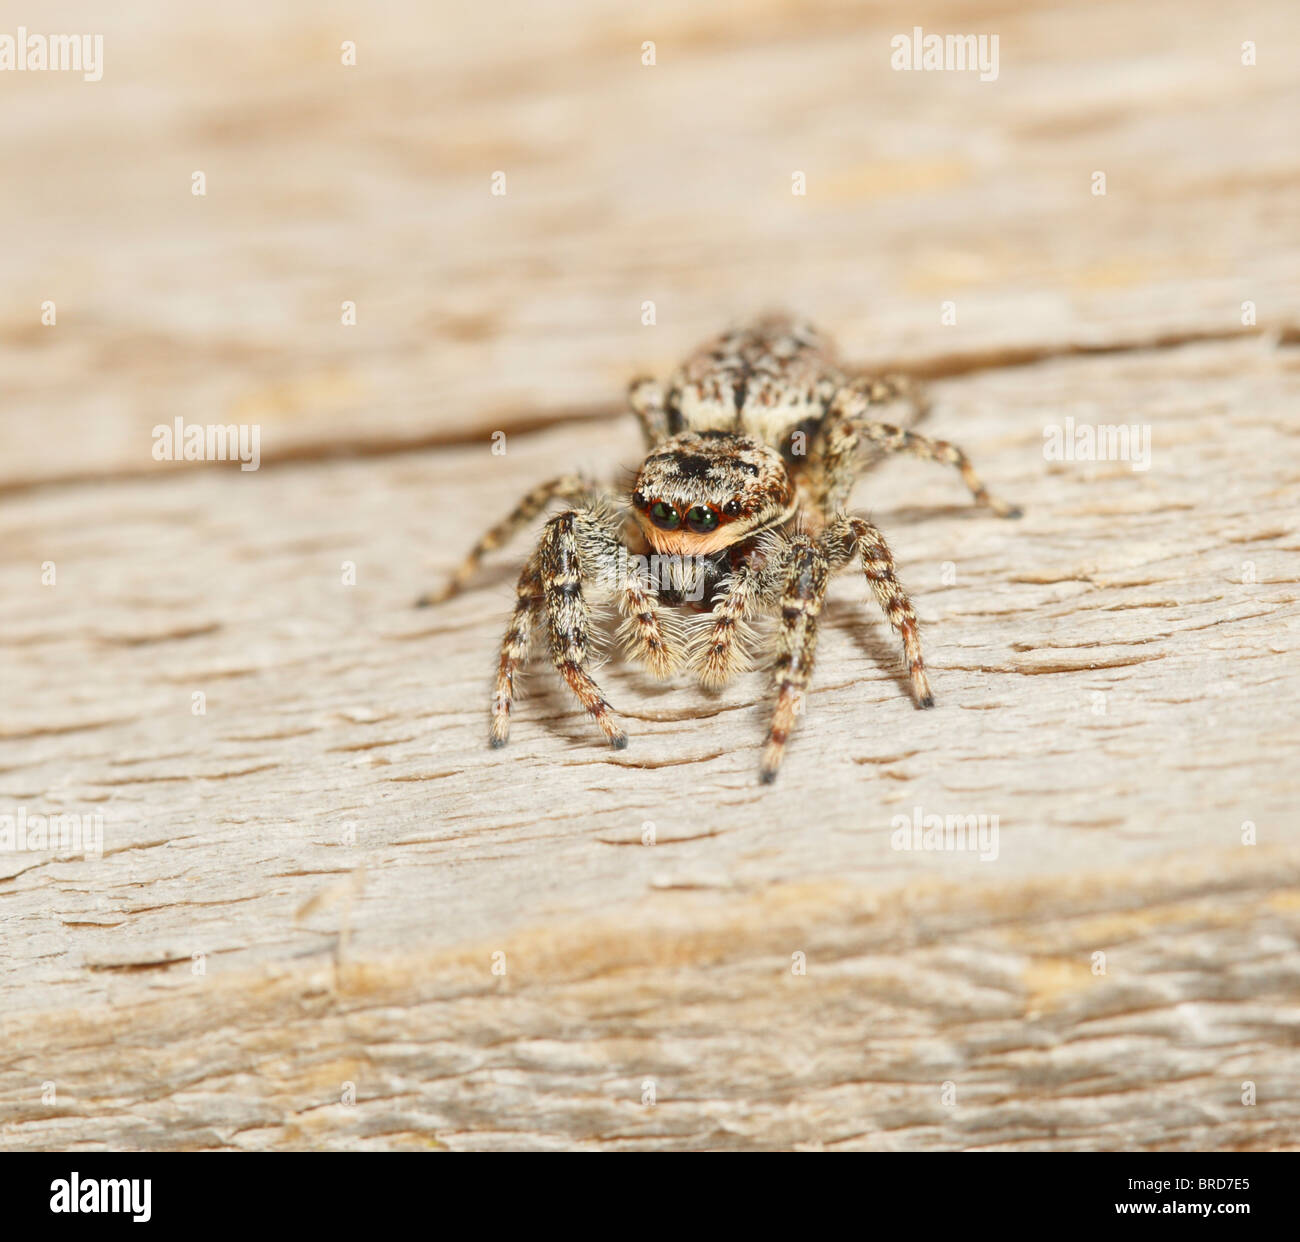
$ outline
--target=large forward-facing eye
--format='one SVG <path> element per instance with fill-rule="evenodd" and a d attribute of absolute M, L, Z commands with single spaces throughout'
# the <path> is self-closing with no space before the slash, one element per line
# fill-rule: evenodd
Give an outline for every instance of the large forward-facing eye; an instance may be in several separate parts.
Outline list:
<path fill-rule="evenodd" d="M 718 524 L 719 519 L 716 512 L 706 507 L 697 505 L 688 510 L 685 520 L 690 529 L 698 533 L 704 533 L 714 530 Z"/>
<path fill-rule="evenodd" d="M 655 502 L 650 508 L 649 512 L 652 522 L 659 528 L 669 530 L 674 529 L 680 524 L 680 517 L 675 508 L 661 500 Z"/>

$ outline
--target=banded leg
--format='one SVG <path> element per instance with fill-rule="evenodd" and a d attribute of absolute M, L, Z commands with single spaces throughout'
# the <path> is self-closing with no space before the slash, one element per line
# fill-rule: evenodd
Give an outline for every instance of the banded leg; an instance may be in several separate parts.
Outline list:
<path fill-rule="evenodd" d="M 492 710 L 489 739 L 493 748 L 505 746 L 509 734 L 510 714 L 516 691 L 516 679 L 526 664 L 530 653 L 535 625 L 543 606 L 542 584 L 534 557 L 521 573 L 516 590 L 516 602 L 511 622 L 502 641 Z"/>
<path fill-rule="evenodd" d="M 803 708 L 804 696 L 811 677 L 817 639 L 817 624 L 830 575 L 829 565 L 823 549 L 808 535 L 795 535 L 790 543 L 785 562 L 785 583 L 781 598 L 781 619 L 778 657 L 775 665 L 777 696 L 761 760 L 760 779 L 764 784 L 774 781 L 783 757 L 788 738 Z"/>
<path fill-rule="evenodd" d="M 582 500 L 593 493 L 592 483 L 577 476 L 569 475 L 550 480 L 530 490 L 507 517 L 482 536 L 442 588 L 425 594 L 416 601 L 417 608 L 443 602 L 459 593 L 474 575 L 486 554 L 502 546 L 541 512 L 552 499 L 561 499 L 571 502 Z"/>
<path fill-rule="evenodd" d="M 616 593 L 620 609 L 631 624 L 634 650 L 654 668 L 670 668 L 675 657 L 659 619 L 657 601 L 636 576 L 629 573 L 617 515 L 600 509 L 569 510 L 548 521 L 538 551 L 538 563 L 547 614 L 552 662 L 575 695 L 615 748 L 624 748 L 628 741 L 617 717 L 588 671 L 590 651 L 590 610 L 583 592 L 584 580 Z"/>
<path fill-rule="evenodd" d="M 889 623 L 902 640 L 914 695 L 921 708 L 934 707 L 934 701 L 924 666 L 915 609 L 897 578 L 893 556 L 883 535 L 873 524 L 862 518 L 839 514 L 828 525 L 822 537 L 832 570 L 843 567 L 856 556 L 860 557 L 862 569 Z"/>
<path fill-rule="evenodd" d="M 886 453 L 906 452 L 925 460 L 935 461 L 956 467 L 976 502 L 992 509 L 998 516 L 1010 518 L 1022 516 L 1019 508 L 990 494 L 963 451 L 949 442 L 920 435 L 893 424 L 868 420 L 865 414 L 874 401 L 871 385 L 866 381 L 858 381 L 841 391 L 829 416 L 823 447 L 823 468 L 825 480 L 824 504 L 827 512 L 837 511 L 846 505 L 856 476 L 855 455 L 859 445 L 872 445 Z"/>
<path fill-rule="evenodd" d="M 669 423 L 661 385 L 653 379 L 642 377 L 633 381 L 629 387 L 628 397 L 630 406 L 640 423 L 647 448 L 654 448 L 670 436 Z"/>
<path fill-rule="evenodd" d="M 903 374 L 894 373 L 874 378 L 862 377 L 852 380 L 847 387 L 863 407 L 888 405 L 898 402 L 906 402 L 913 407 L 913 421 L 923 418 L 930 410 L 930 399 L 925 386 L 912 377 Z"/>

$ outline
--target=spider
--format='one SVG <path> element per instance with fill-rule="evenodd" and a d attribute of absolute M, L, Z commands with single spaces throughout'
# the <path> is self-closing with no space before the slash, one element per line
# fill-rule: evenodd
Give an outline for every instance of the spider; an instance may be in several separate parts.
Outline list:
<path fill-rule="evenodd" d="M 867 456 L 901 451 L 956 467 L 975 500 L 1002 517 L 1019 517 L 1019 510 L 989 494 L 960 448 L 872 418 L 873 408 L 905 400 L 923 412 L 924 396 L 906 377 L 864 378 L 842 368 L 828 340 L 807 324 L 774 314 L 720 336 L 691 355 L 665 387 L 650 378 L 635 379 L 628 400 L 642 428 L 648 453 L 623 496 L 604 491 L 579 476 L 558 477 L 531 490 L 506 519 L 481 538 L 442 590 L 422 598 L 420 605 L 444 601 L 466 587 L 486 553 L 499 547 L 557 499 L 570 506 L 549 520 L 519 578 L 513 616 L 501 645 L 488 735 L 492 747 L 506 744 L 516 687 L 539 627 L 545 628 L 553 665 L 610 744 L 619 750 L 628 744 L 625 730 L 591 674 L 591 660 L 600 640 L 593 632 L 590 593 L 612 596 L 623 619 L 619 635 L 627 651 L 660 679 L 685 666 L 712 690 L 749 666 L 754 634 L 749 622 L 761 613 L 776 613 L 775 703 L 761 758 L 760 779 L 771 783 L 778 771 L 812 672 L 820 615 L 830 575 L 856 560 L 888 621 L 901 640 L 916 701 L 921 708 L 933 707 L 913 606 L 897 578 L 893 556 L 880 529 L 845 508 Z"/>

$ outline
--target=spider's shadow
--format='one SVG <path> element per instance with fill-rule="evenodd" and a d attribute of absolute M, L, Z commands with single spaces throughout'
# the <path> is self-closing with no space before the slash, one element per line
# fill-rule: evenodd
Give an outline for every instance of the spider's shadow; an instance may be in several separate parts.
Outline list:
<path fill-rule="evenodd" d="M 827 600 L 825 621 L 839 631 L 849 634 L 860 652 L 876 667 L 886 672 L 905 700 L 912 701 L 911 682 L 899 644 L 882 619 L 872 617 L 873 598 Z M 553 672 L 543 652 L 533 652 L 524 700 L 532 704 L 532 715 L 554 734 L 576 744 L 591 740 L 590 724 L 561 680 Z M 681 670 L 669 681 L 657 681 L 619 651 L 613 651 L 593 672 L 615 702 L 633 701 L 649 708 L 696 682 Z M 745 676 L 759 675 L 758 704 L 761 713 L 769 709 L 765 705 L 776 634 L 771 630 L 761 634 L 755 647 L 753 671 Z M 698 687 L 708 703 L 719 704 L 735 687 L 735 681 L 722 689 L 705 690 Z M 823 662 L 817 668 L 824 679 L 827 670 Z M 636 720 L 636 711 L 622 711 L 624 715 Z"/>
<path fill-rule="evenodd" d="M 516 701 L 529 704 L 531 717 L 556 736 L 575 745 L 599 741 L 599 734 L 592 731 L 592 723 L 577 703 L 574 696 L 553 668 L 547 655 L 540 649 L 534 651 L 528 667 L 525 693 Z M 657 681 L 617 650 L 611 650 L 608 657 L 592 668 L 592 672 L 620 716 L 635 723 L 639 720 L 637 712 L 626 708 L 635 706 L 653 706 L 660 700 L 681 691 L 681 681 Z"/>
<path fill-rule="evenodd" d="M 893 637 L 882 632 L 881 625 L 875 625 L 867 613 L 872 600 L 838 600 L 827 602 L 826 611 L 829 622 L 839 631 L 850 634 L 860 651 L 868 657 L 874 665 L 886 671 L 909 701 L 913 696 L 910 678 L 897 641 Z"/>
<path fill-rule="evenodd" d="M 476 573 L 472 590 L 490 592 L 503 598 L 506 617 L 514 606 L 513 590 L 508 599 L 503 593 L 506 587 L 513 588 L 519 579 L 521 564 L 502 563 L 494 566 L 482 566 Z"/>
<path fill-rule="evenodd" d="M 958 502 L 950 505 L 908 505 L 891 508 L 867 508 L 861 504 L 851 504 L 848 509 L 852 513 L 862 513 L 885 533 L 887 539 L 891 528 L 907 524 L 918 524 L 925 521 L 958 519 L 989 520 L 989 510 L 967 503 Z"/>

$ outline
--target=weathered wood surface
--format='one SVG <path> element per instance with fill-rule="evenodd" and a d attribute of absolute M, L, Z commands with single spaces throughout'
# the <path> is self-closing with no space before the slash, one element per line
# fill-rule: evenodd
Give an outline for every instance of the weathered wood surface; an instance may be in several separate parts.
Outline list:
<path fill-rule="evenodd" d="M 1133 41 L 1149 35 L 1141 73 L 1084 6 L 1041 19 L 1001 15 L 1004 79 L 979 90 L 935 74 L 895 99 L 897 122 L 864 124 L 902 89 L 889 73 L 851 74 L 848 9 L 760 6 L 752 31 L 670 9 L 652 23 L 611 8 L 582 21 L 472 34 L 371 32 L 397 68 L 369 64 L 341 103 L 310 58 L 357 34 L 330 9 L 245 70 L 243 96 L 153 59 L 122 64 L 173 102 L 156 122 L 186 209 L 196 132 L 255 199 L 227 206 L 201 246 L 133 175 L 105 184 L 104 233 L 73 234 L 71 205 L 0 202 L 38 236 L 4 295 L 6 325 L 26 324 L 60 238 L 94 314 L 6 332 L 0 561 L 0 814 L 103 813 L 103 858 L 0 852 L 0 1146 L 1156 1148 L 1295 1148 L 1300 1115 L 1300 842 L 1295 831 L 1300 733 L 1300 442 L 1293 150 L 1282 114 L 1296 84 L 1274 60 L 1239 79 L 1236 22 L 1207 7 L 1195 32 L 1163 5 L 1114 11 Z M 525 542 L 493 558 L 472 592 L 436 611 L 409 606 L 528 485 L 574 465 L 610 475 L 638 452 L 630 419 L 592 420 L 630 371 L 653 368 L 734 313 L 785 300 L 815 315 L 856 358 L 903 356 L 939 377 L 928 427 L 965 445 L 992 485 L 1027 508 L 1018 524 L 977 512 L 943 469 L 901 460 L 876 469 L 857 497 L 889 535 L 921 616 L 939 709 L 913 710 L 890 636 L 851 575 L 833 587 L 810 705 L 777 786 L 755 784 L 767 682 L 755 672 L 716 697 L 609 662 L 600 676 L 633 733 L 628 751 L 608 751 L 540 664 L 503 752 L 484 746 L 489 674 Z M 261 420 L 264 468 L 155 466 L 148 428 L 179 413 L 195 421 Z M 1151 466 L 1044 460 L 1043 428 L 1065 420 L 1151 426 Z M 997 816 L 998 858 L 892 848 L 893 819 L 915 813 Z M 127 92 L 93 116 L 58 83 L 42 82 L 58 185 L 76 187 L 95 124 L 140 104 Z M 689 54 L 656 66 L 670 111 L 614 84 L 650 24 L 676 31 Z M 547 188 L 535 204 L 469 202 L 495 167 L 490 128 Z M 782 199 L 812 149 L 849 179 L 834 203 Z M 1141 173 L 1143 203 L 1107 196 L 1103 229 L 1085 185 L 1093 165 Z M 346 336 L 333 310 L 360 273 L 383 309 Z M 321 188 L 331 138 L 363 160 L 351 191 Z M 584 98 L 628 110 L 641 101 L 643 129 L 581 125 Z M 1177 343 L 1234 331 L 1245 298 L 1271 307 L 1261 334 Z M 958 327 L 938 328 L 937 302 L 963 271 Z M 289 218 L 315 168 L 314 231 Z M 962 155 L 963 176 L 916 179 L 917 158 L 939 165 Z M 796 63 L 780 115 L 762 83 Z M 686 195 L 671 164 L 684 131 L 694 186 Z M 658 328 L 621 327 L 634 319 L 644 296 L 660 301 Z M 748 160 L 721 160 L 729 131 L 744 125 Z M 759 173 L 786 180 L 769 203 L 752 194 Z M 421 124 L 456 157 L 431 163 Z M 302 301 L 321 303 L 320 331 L 303 326 Z M 486 432 L 505 427 L 508 452 L 492 456 Z M 459 97 L 463 128 L 434 126 Z M 983 28 L 951 7 L 949 29 Z M 1093 344 L 1097 355 L 1033 358 Z M 325 460 L 342 431 L 350 459 Z"/>
<path fill-rule="evenodd" d="M 7 799 L 32 811 L 103 811 L 103 860 L 14 857 L 4 886 L 5 1144 L 267 1145 L 440 1142 L 450 1146 L 848 1143 L 869 1146 L 1274 1146 L 1292 1142 L 1299 1101 L 1300 853 L 1295 844 L 1297 541 L 1293 352 L 1237 343 L 992 372 L 940 385 L 934 424 L 957 427 L 995 481 L 1030 510 L 1014 525 L 969 510 L 946 475 L 902 461 L 876 472 L 871 509 L 892 535 L 925 623 L 939 710 L 916 713 L 899 681 L 896 655 L 851 578 L 837 584 L 811 705 L 779 784 L 761 795 L 754 781 L 765 680 L 753 674 L 718 698 L 654 685 L 615 662 L 602 675 L 636 732 L 626 753 L 603 748 L 540 668 L 506 751 L 484 748 L 487 674 L 510 594 L 504 555 L 475 592 L 433 613 L 408 604 L 462 549 L 465 513 L 493 515 L 529 482 L 579 455 L 612 462 L 635 448 L 628 426 L 520 438 L 503 458 L 485 448 L 35 493 L 3 510 L 6 719 L 0 753 Z M 1142 410 L 1153 426 L 1153 468 L 1044 464 L 1039 425 L 1043 408 Z M 998 815 L 999 858 L 892 850 L 891 819 L 914 812 Z M 45 559 L 59 566 L 57 588 L 35 584 Z M 943 1081 L 957 1083 L 957 1108 L 938 1105 Z M 1257 1105 L 1237 1104 L 1244 1080 L 1257 1082 Z M 357 563 L 357 586 L 340 585 L 342 560 Z M 660 1103 L 643 1110 L 640 1082 L 650 1079 Z M 1241 845 L 1243 821 L 1256 823 L 1259 845 Z M 337 1102 L 352 1081 L 361 1104 Z"/>

